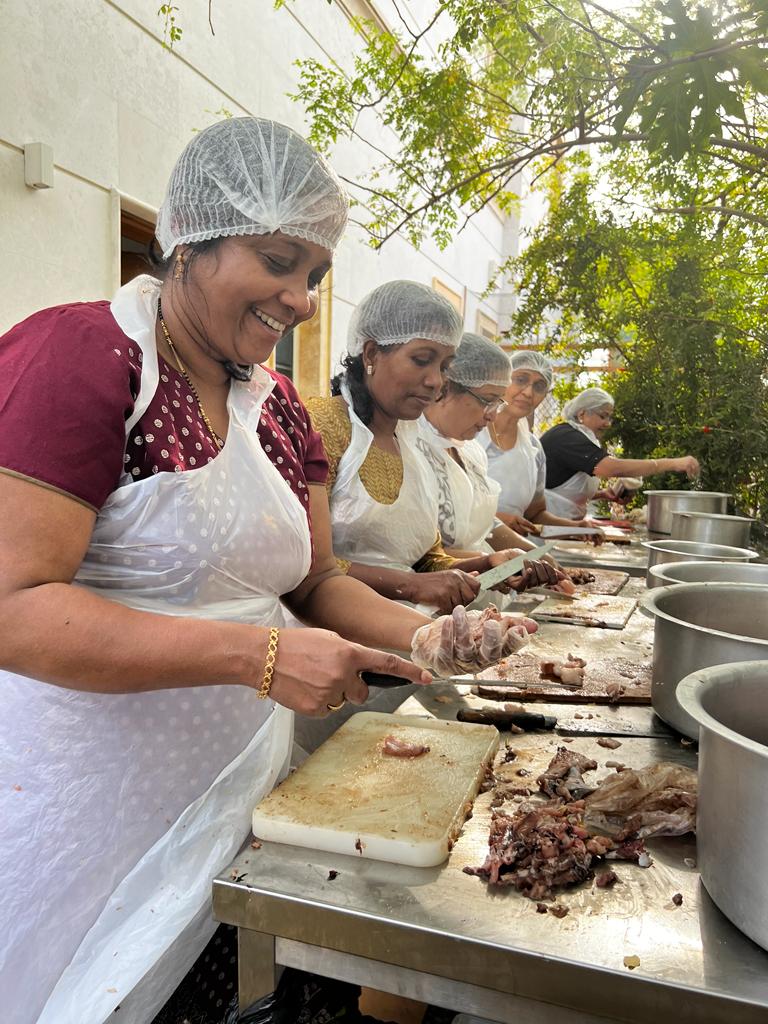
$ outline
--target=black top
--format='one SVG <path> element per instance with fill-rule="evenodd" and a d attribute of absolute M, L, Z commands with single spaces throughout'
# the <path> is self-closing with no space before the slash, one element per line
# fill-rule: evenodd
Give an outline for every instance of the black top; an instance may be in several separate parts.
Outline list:
<path fill-rule="evenodd" d="M 546 489 L 552 489 L 558 487 L 580 471 L 591 475 L 595 467 L 608 453 L 606 449 L 596 444 L 569 423 L 560 423 L 544 433 L 540 440 L 546 456 Z"/>

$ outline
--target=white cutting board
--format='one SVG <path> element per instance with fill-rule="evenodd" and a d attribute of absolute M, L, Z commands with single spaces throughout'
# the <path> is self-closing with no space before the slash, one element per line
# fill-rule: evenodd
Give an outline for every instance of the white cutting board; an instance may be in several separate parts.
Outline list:
<path fill-rule="evenodd" d="M 360 711 L 351 717 L 291 775 L 257 806 L 253 813 L 253 834 L 262 839 L 341 854 L 347 854 L 413 866 L 434 866 L 444 861 L 467 816 L 485 771 L 499 744 L 499 731 L 488 726 Z M 400 758 L 382 754 L 382 743 L 387 736 L 429 746 L 430 752 L 415 758 Z"/>

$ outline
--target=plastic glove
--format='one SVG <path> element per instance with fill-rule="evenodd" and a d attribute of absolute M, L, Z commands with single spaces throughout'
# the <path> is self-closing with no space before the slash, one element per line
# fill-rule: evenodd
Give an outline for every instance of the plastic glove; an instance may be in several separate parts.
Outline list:
<path fill-rule="evenodd" d="M 449 676 L 468 673 L 476 673 L 521 649 L 527 642 L 528 635 L 538 628 L 534 621 L 521 616 L 503 615 L 492 605 L 481 611 L 468 611 L 462 606 L 455 607 L 453 612 L 419 628 L 413 635 L 411 656 L 414 663 L 440 676 Z"/>

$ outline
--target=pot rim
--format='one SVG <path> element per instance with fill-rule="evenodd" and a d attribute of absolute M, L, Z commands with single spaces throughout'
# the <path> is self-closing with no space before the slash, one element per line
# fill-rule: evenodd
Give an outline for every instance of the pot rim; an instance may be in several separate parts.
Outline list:
<path fill-rule="evenodd" d="M 642 493 L 648 496 L 657 495 L 662 495 L 677 496 L 684 495 L 689 496 L 724 497 L 729 498 L 733 496 L 730 492 L 697 491 L 687 490 L 644 490 Z"/>
<path fill-rule="evenodd" d="M 668 577 L 664 575 L 671 570 L 675 570 L 682 566 L 700 566 L 711 567 L 714 561 L 703 559 L 696 561 L 684 561 L 660 563 L 648 567 L 648 572 L 656 579 L 667 581 Z M 697 582 L 702 583 L 706 582 L 715 583 L 730 583 L 740 586 L 768 586 L 768 577 L 765 583 L 750 583 L 739 581 L 718 580 L 668 580 L 679 585 Z M 759 562 L 748 561 L 733 563 L 719 562 L 715 564 L 764 568 L 768 573 L 768 564 Z"/>
<path fill-rule="evenodd" d="M 681 555 L 687 554 L 691 549 L 671 547 L 667 545 L 680 545 L 707 546 L 721 549 L 720 554 L 707 555 L 699 553 L 698 561 L 723 561 L 724 552 L 728 552 L 750 556 L 743 561 L 751 561 L 759 557 L 759 552 L 753 549 L 739 547 L 728 545 L 716 544 L 704 541 L 680 540 L 668 538 L 667 539 L 642 541 L 641 546 L 650 550 L 677 553 Z"/>
<path fill-rule="evenodd" d="M 684 596 L 686 592 L 694 590 L 698 592 L 708 589 L 727 591 L 735 589 L 742 590 L 765 591 L 767 586 L 759 584 L 747 584 L 714 581 L 710 582 L 697 582 L 679 583 L 651 589 L 641 596 L 639 603 L 642 611 L 649 616 L 662 618 L 671 623 L 678 624 L 695 631 L 730 640 L 741 640 L 765 646 L 768 660 L 768 639 L 727 632 L 684 620 L 657 607 L 657 603 L 667 595 L 673 593 L 677 596 Z"/>
<path fill-rule="evenodd" d="M 671 514 L 673 516 L 689 517 L 707 519 L 726 520 L 730 522 L 741 522 L 752 523 L 757 522 L 755 518 L 729 514 L 678 509 L 673 509 Z"/>
<path fill-rule="evenodd" d="M 768 746 L 751 739 L 725 725 L 708 712 L 703 706 L 702 700 L 706 693 L 717 688 L 722 677 L 733 673 L 734 669 L 759 671 L 758 666 L 768 677 L 768 660 L 752 660 L 735 663 L 728 663 L 694 671 L 680 681 L 675 692 L 675 697 L 683 709 L 702 727 L 754 754 L 765 757 Z"/>

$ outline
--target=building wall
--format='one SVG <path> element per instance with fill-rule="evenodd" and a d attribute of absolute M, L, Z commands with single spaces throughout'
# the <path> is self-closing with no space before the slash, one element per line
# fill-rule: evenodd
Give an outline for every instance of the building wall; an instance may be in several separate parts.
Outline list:
<path fill-rule="evenodd" d="M 296 59 L 311 56 L 348 67 L 359 41 L 347 16 L 366 7 L 361 0 L 328 5 L 317 0 L 296 0 L 277 12 L 271 0 L 213 0 L 214 37 L 207 26 L 207 3 L 179 4 L 183 37 L 171 52 L 164 48 L 157 0 L 51 0 L 31 6 L 27 0 L 0 0 L 3 26 L 0 55 L 0 332 L 39 308 L 62 302 L 110 297 L 119 282 L 119 195 L 129 196 L 151 209 L 159 205 L 172 164 L 192 134 L 228 113 L 266 115 L 303 130 L 303 109 L 286 96 L 297 87 Z M 342 348 L 350 313 L 363 294 L 387 279 L 404 276 L 432 284 L 435 277 L 462 297 L 467 329 L 476 330 L 478 310 L 498 323 L 498 299 L 482 300 L 492 262 L 499 263 L 515 240 L 515 227 L 489 209 L 476 218 L 444 253 L 427 241 L 418 252 L 399 236 L 374 252 L 360 227 L 351 227 L 338 252 L 333 274 L 331 309 L 324 312 L 325 355 L 308 354 L 321 330 L 306 331 L 299 345 L 313 376 L 327 374 L 323 363 L 334 364 Z M 51 190 L 32 190 L 24 184 L 23 144 L 40 141 L 53 146 L 56 182 Z M 344 177 L 364 179 L 376 158 L 366 146 L 345 139 L 335 150 L 331 162 Z"/>

